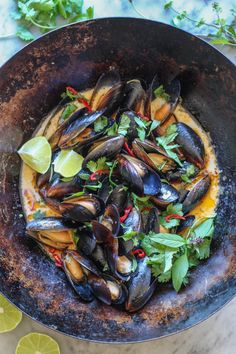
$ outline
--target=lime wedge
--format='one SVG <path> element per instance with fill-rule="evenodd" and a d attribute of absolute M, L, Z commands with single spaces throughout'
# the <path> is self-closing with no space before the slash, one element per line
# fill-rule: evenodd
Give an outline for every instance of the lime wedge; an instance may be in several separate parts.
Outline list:
<path fill-rule="evenodd" d="M 83 160 L 83 157 L 74 151 L 72 150 L 61 150 L 61 151 L 56 158 L 54 162 L 54 171 L 58 173 L 64 177 L 72 177 L 76 175 L 81 169 Z"/>
<path fill-rule="evenodd" d="M 34 170 L 42 174 L 46 172 L 48 169 L 50 165 L 51 161 L 51 156 L 52 154 L 51 147 L 46 138 L 41 136 L 38 136 L 31 139 L 24 144 L 18 151 L 18 153 L 23 161 L 30 167 Z"/>
<path fill-rule="evenodd" d="M 0 296 L 0 333 L 2 333 L 10 331 L 16 328 L 19 323 L 21 322 L 22 318 L 22 314 L 15 306 L 10 303 L 1 295 Z"/>
<path fill-rule="evenodd" d="M 46 335 L 38 333 L 29 333 L 29 334 L 21 338 L 18 343 L 15 353 L 16 354 L 60 354 L 60 349 L 56 341 L 50 337 Z"/>

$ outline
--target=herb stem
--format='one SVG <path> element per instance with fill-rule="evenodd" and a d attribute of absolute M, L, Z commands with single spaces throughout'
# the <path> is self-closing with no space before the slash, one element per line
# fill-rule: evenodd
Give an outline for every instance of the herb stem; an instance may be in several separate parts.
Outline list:
<path fill-rule="evenodd" d="M 137 14 L 143 18 L 147 19 L 148 17 L 139 10 L 134 3 L 133 0 L 128 0 L 130 3 L 133 9 Z"/>
<path fill-rule="evenodd" d="M 31 18 L 30 21 L 32 24 L 40 28 L 45 29 L 54 29 L 57 27 L 55 26 L 45 26 L 40 24 L 36 22 Z"/>

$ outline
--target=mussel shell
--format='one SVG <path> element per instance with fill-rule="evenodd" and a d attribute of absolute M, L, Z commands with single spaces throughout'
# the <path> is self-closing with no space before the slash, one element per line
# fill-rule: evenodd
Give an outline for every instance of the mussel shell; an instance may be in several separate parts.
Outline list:
<path fill-rule="evenodd" d="M 107 204 L 112 204 L 116 206 L 120 214 L 121 214 L 125 207 L 127 200 L 127 192 L 125 188 L 122 184 L 118 184 L 113 190 L 109 196 L 107 200 Z"/>
<path fill-rule="evenodd" d="M 104 268 L 107 264 L 107 262 L 104 250 L 100 244 L 96 244 L 95 248 L 90 257 L 101 270 L 105 269 Z"/>
<path fill-rule="evenodd" d="M 92 161 L 96 161 L 98 158 L 103 157 L 111 158 L 118 153 L 119 153 L 124 143 L 124 137 L 119 135 L 115 136 L 107 137 L 97 140 L 95 144 L 93 144 L 83 162 L 83 168 L 86 168 L 88 162 L 92 160 Z"/>
<path fill-rule="evenodd" d="M 147 165 L 142 161 L 127 155 L 119 155 L 117 158 L 119 165 L 119 169 L 120 173 L 123 177 L 129 184 L 131 189 L 138 194 L 156 195 L 160 191 L 161 183 L 159 175 Z"/>
<path fill-rule="evenodd" d="M 48 187 L 47 192 L 47 196 L 51 198 L 62 198 L 72 193 L 79 192 L 81 189 L 81 185 L 80 180 L 78 176 L 75 176 L 71 181 L 67 182 L 63 182 L 59 180 L 60 181 L 55 181 L 53 184 Z"/>
<path fill-rule="evenodd" d="M 178 226 L 176 231 L 177 233 L 181 232 L 187 228 L 191 227 L 193 224 L 195 220 L 195 216 L 193 215 L 187 215 L 189 216 L 185 216 L 185 220 L 181 220 Z"/>
<path fill-rule="evenodd" d="M 173 124 L 177 122 L 177 119 L 173 113 L 172 115 L 171 115 L 166 119 L 156 128 L 155 132 L 160 136 L 162 136 L 166 134 L 167 132 L 168 127 Z"/>
<path fill-rule="evenodd" d="M 83 300 L 87 302 L 90 302 L 94 300 L 94 297 L 92 289 L 90 285 L 87 281 L 87 277 L 84 275 L 83 279 L 80 280 L 82 281 L 77 281 L 74 279 L 73 279 L 72 275 L 68 269 L 66 263 L 66 257 L 68 256 L 68 252 L 64 252 L 62 255 L 62 259 L 65 272 L 66 275 L 73 288 L 79 297 Z M 70 252 L 69 256 L 73 257 L 73 253 L 71 254 Z M 83 268 L 81 268 L 82 270 L 83 272 Z"/>
<path fill-rule="evenodd" d="M 112 301 L 111 300 L 111 294 L 106 282 L 101 276 L 98 276 L 92 273 L 91 272 L 88 276 L 88 281 L 92 289 L 94 296 L 104 303 L 108 305 L 111 305 Z"/>
<path fill-rule="evenodd" d="M 152 281 L 151 271 L 150 267 L 146 264 L 146 257 L 138 261 L 138 266 L 136 272 L 132 274 L 128 286 L 128 298 L 125 307 L 128 312 L 133 312 L 138 310 L 145 305 L 152 295 L 156 287 L 156 283 Z"/>
<path fill-rule="evenodd" d="M 49 198 L 47 195 L 47 190 L 44 186 L 43 188 L 39 189 L 39 193 L 42 198 L 47 206 L 51 208 L 53 210 L 57 212 L 59 212 L 60 202 L 54 198 Z"/>
<path fill-rule="evenodd" d="M 71 230 L 76 228 L 76 226 L 73 222 L 69 220 L 65 220 L 64 218 L 58 217 L 46 217 L 42 218 L 39 218 L 28 222 L 26 226 L 26 230 L 29 231 L 40 231 L 47 230 L 58 231 L 62 231 Z"/>
<path fill-rule="evenodd" d="M 183 202 L 183 210 L 184 214 L 188 213 L 191 210 L 198 204 L 207 192 L 209 188 L 211 182 L 210 177 L 209 175 L 206 175 L 198 181 L 188 193 Z"/>
<path fill-rule="evenodd" d="M 92 96 L 90 100 L 90 105 L 94 111 L 95 110 L 105 109 L 103 114 L 109 116 L 113 114 L 118 108 L 123 98 L 123 93 L 124 95 L 123 89 L 124 85 L 121 81 L 120 76 L 118 72 L 114 70 L 111 70 L 102 74 L 99 78 L 93 91 Z"/>
<path fill-rule="evenodd" d="M 188 176 L 191 178 L 195 177 L 199 172 L 199 169 L 194 165 L 193 165 L 187 161 L 184 161 L 182 164 L 182 166 L 177 168 L 177 169 L 173 171 L 169 171 L 166 175 L 167 179 L 170 181 L 181 180 L 181 176 L 185 174 L 187 171 L 188 167 L 193 166 L 194 168 L 194 172 L 190 175 Z"/>
<path fill-rule="evenodd" d="M 124 234 L 125 232 L 134 231 L 138 233 L 142 232 L 142 221 L 141 214 L 139 210 L 135 208 L 133 208 L 124 222 L 123 226 L 121 229 L 121 234 Z M 119 238 L 119 254 L 121 255 L 125 255 L 130 253 L 133 248 L 133 242 L 132 240 L 128 240 L 126 241 L 121 238 Z"/>
<path fill-rule="evenodd" d="M 113 203 L 108 203 L 109 195 L 110 191 L 110 187 L 109 178 L 108 176 L 104 176 L 106 177 L 101 181 L 102 185 L 100 189 L 99 188 L 97 194 L 99 198 L 101 198 L 104 202 L 106 204 L 111 204 Z"/>
<path fill-rule="evenodd" d="M 120 217 L 119 212 L 116 206 L 112 204 L 108 204 L 106 208 L 101 220 L 102 224 L 106 226 L 109 230 L 111 230 L 113 236 L 116 237 L 117 237 L 120 229 Z"/>
<path fill-rule="evenodd" d="M 62 242 L 53 240 L 46 236 L 42 234 L 38 231 L 32 231 L 28 230 L 27 232 L 26 230 L 27 235 L 29 236 L 38 243 L 40 247 L 44 250 L 44 247 L 47 246 L 51 247 L 58 250 L 65 250 L 69 248 L 73 248 L 75 247 L 71 238 L 71 242 Z M 58 234 L 60 235 L 60 231 Z"/>
<path fill-rule="evenodd" d="M 105 206 L 104 202 L 99 198 L 98 197 L 91 194 L 87 195 L 84 195 L 80 197 L 68 199 L 67 198 L 66 202 L 62 202 L 59 207 L 60 211 L 65 218 L 68 218 L 79 222 L 83 222 L 90 221 L 99 216 L 104 212 Z M 87 208 L 90 206 L 91 204 L 91 208 Z M 86 206 L 83 205 L 85 204 Z"/>
<path fill-rule="evenodd" d="M 151 208 L 148 214 L 145 225 L 144 231 L 147 235 L 150 231 L 156 232 L 154 233 L 159 233 L 160 231 L 160 227 L 159 218 L 158 209 L 154 207 L 152 208 Z"/>
<path fill-rule="evenodd" d="M 77 234 L 79 237 L 79 239 L 77 243 L 77 247 L 78 251 L 87 256 L 89 256 L 94 252 L 96 245 L 96 240 L 92 233 L 90 229 L 86 228 L 81 228 L 83 229 L 78 229 Z"/>
<path fill-rule="evenodd" d="M 72 147 L 76 145 L 76 141 L 74 139 L 80 135 L 86 128 L 92 124 L 104 113 L 104 108 L 103 110 L 87 113 L 82 116 L 79 115 L 78 111 L 74 113 L 80 116 L 75 120 L 62 132 L 58 145 L 61 148 L 68 148 Z"/>
<path fill-rule="evenodd" d="M 123 115 L 127 116 L 130 120 L 129 127 L 127 131 L 126 138 L 127 138 L 129 143 L 131 143 L 134 139 L 138 137 L 138 129 L 137 131 L 138 126 L 135 120 L 135 117 L 139 118 L 138 117 L 136 113 L 132 111 L 125 111 L 120 115 L 119 120 L 122 118 L 122 114 Z"/>
<path fill-rule="evenodd" d="M 159 205 L 163 207 L 168 205 L 168 204 L 177 202 L 179 198 L 179 194 L 177 190 L 172 186 L 169 184 L 162 182 L 160 191 L 159 192 L 153 199 L 156 205 Z"/>
<path fill-rule="evenodd" d="M 128 295 L 128 292 L 126 286 L 121 282 L 116 279 L 110 275 L 104 274 L 103 277 L 107 283 L 107 281 L 110 281 L 112 283 L 114 283 L 119 289 L 119 295 L 117 299 L 112 299 L 112 295 L 111 298 L 111 303 L 115 305 L 119 305 L 124 303 L 125 302 Z"/>
<path fill-rule="evenodd" d="M 139 112 L 143 101 L 145 97 L 145 92 L 139 80 L 134 79 L 127 82 L 125 88 L 125 94 L 124 99 L 121 105 L 121 108 L 129 110 L 132 110 L 136 112 Z"/>
<path fill-rule="evenodd" d="M 77 251 L 67 251 L 67 255 L 68 255 L 72 257 L 84 268 L 96 275 L 99 276 L 101 275 L 100 271 L 91 259 L 84 255 L 83 255 Z"/>
<path fill-rule="evenodd" d="M 176 143 L 180 145 L 187 159 L 188 159 L 195 164 L 200 168 L 203 168 L 204 166 L 205 151 L 203 142 L 202 141 L 198 134 L 190 127 L 184 123 L 177 123 L 176 125 L 178 136 L 177 134 L 176 140 L 175 138 Z"/>

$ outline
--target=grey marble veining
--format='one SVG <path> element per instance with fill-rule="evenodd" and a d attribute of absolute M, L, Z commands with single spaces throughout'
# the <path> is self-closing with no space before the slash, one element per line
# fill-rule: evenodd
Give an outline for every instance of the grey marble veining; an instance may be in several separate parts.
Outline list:
<path fill-rule="evenodd" d="M 149 354 L 159 353 L 164 354 L 232 354 L 236 353 L 236 315 L 236 298 L 232 302 L 216 314 L 206 321 L 184 332 L 156 341 L 139 344 L 119 345 L 108 345 L 84 342 L 73 339 L 54 332 L 33 321 L 25 316 L 22 322 L 17 329 L 12 332 L 0 335 L 0 354 L 14 354 L 18 340 L 24 335 L 30 332 L 38 332 L 48 334 L 57 340 L 61 349 L 61 354 L 114 354 L 125 353 L 134 354 L 138 353 Z M 95 17 L 116 16 L 125 16 L 138 17 L 129 5 L 127 0 L 85 0 L 85 4 L 95 4 Z M 165 2 L 161 0 L 136 0 L 135 3 L 140 10 L 148 17 L 165 22 L 170 22 L 170 16 L 163 11 L 159 4 Z M 0 0 L 0 36 L 3 35 L 14 33 L 16 29 L 16 24 L 9 16 L 9 11 L 15 7 L 13 0 Z M 0 39 L 0 66 L 15 53 L 24 46 L 24 43 L 15 37 L 7 39 Z M 206 0 L 192 0 L 185 3 L 185 8 L 193 13 L 197 13 L 199 17 L 203 16 L 209 20 L 211 15 L 209 8 L 210 1 Z M 223 47 L 218 48 L 230 59 L 236 63 L 236 48 Z M 229 10 L 235 2 L 235 0 L 225 0 L 221 2 L 224 8 L 225 16 L 229 16 Z M 180 7 L 183 0 L 175 0 L 176 7 Z M 188 23 L 184 29 L 188 30 L 192 29 Z"/>

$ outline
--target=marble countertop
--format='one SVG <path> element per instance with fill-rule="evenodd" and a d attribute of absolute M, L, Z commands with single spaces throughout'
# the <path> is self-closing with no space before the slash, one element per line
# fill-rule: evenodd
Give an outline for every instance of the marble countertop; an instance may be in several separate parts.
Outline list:
<path fill-rule="evenodd" d="M 139 344 L 119 345 L 108 345 L 84 342 L 75 340 L 52 331 L 24 316 L 22 323 L 12 332 L 0 335 L 0 354 L 14 354 L 17 342 L 24 335 L 30 332 L 38 332 L 48 334 L 57 340 L 61 349 L 61 354 L 84 354 L 96 353 L 111 354 L 126 353 L 133 354 L 139 351 L 145 354 L 149 354 L 161 352 L 163 354 L 234 354 L 236 346 L 236 338 L 235 334 L 236 328 L 236 298 L 220 311 L 204 322 L 182 333 L 175 335 L 156 341 Z M 138 17 L 129 5 L 128 0 L 96 0 L 95 2 L 91 0 L 85 0 L 86 5 L 95 3 L 95 17 L 114 16 L 127 16 Z M 14 6 L 14 0 L 0 0 L 0 36 L 15 32 L 16 25 L 9 17 L 9 12 Z M 137 0 L 135 2 L 141 11 L 151 18 L 165 22 L 169 22 L 170 18 L 161 9 L 157 0 Z M 7 39 L 0 39 L 0 66 L 24 45 L 24 43 L 15 37 Z M 197 11 L 200 19 L 202 13 L 209 18 L 210 14 L 208 0 L 201 1 L 197 0 L 191 0 L 186 4 L 188 10 Z M 219 49 L 231 60 L 236 64 L 236 48 L 220 47 Z M 235 0 L 228 0 L 224 2 L 224 9 L 227 12 Z M 175 0 L 176 7 L 180 5 L 183 0 Z"/>

